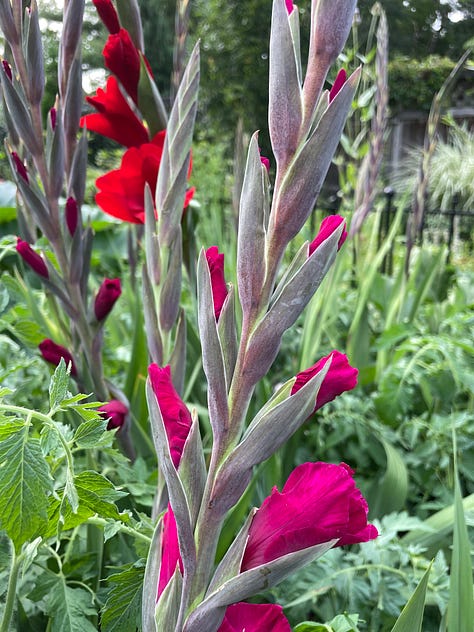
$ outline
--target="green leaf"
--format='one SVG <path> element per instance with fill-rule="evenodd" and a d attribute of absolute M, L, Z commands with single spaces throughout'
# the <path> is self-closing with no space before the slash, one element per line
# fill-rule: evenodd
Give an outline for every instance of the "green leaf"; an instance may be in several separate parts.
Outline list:
<path fill-rule="evenodd" d="M 106 478 L 98 473 L 91 471 L 86 471 L 77 475 L 69 484 L 69 491 L 67 497 L 65 487 L 62 501 L 55 498 L 51 499 L 48 511 L 49 522 L 48 526 L 47 537 L 53 536 L 57 530 L 68 530 L 86 522 L 91 517 L 98 513 L 100 517 L 123 521 L 114 501 L 128 494 L 115 489 L 114 485 Z"/>
<path fill-rule="evenodd" d="M 401 455 L 391 443 L 383 440 L 382 444 L 386 453 L 387 463 L 386 471 L 382 479 L 378 483 L 374 496 L 371 500 L 370 504 L 372 515 L 379 517 L 395 511 L 399 511 L 404 505 L 408 490 L 408 474 L 407 469 Z"/>
<path fill-rule="evenodd" d="M 96 615 L 96 611 L 93 605 L 93 599 L 90 593 L 81 588 L 72 588 L 66 584 L 65 576 L 57 575 L 51 581 L 51 585 L 46 596 L 46 612 L 51 618 L 51 625 L 47 628 L 52 632 L 96 632 L 96 629 L 86 616 Z"/>
<path fill-rule="evenodd" d="M 454 532 L 452 557 L 450 575 L 450 589 L 447 620 L 449 632 L 473 632 L 474 613 L 473 582 L 470 545 L 463 507 L 463 501 L 460 488 L 457 471 L 455 472 Z"/>
<path fill-rule="evenodd" d="M 105 433 L 107 433 L 107 439 L 108 435 L 106 429 L 108 421 L 103 419 L 99 420 L 94 419 L 90 421 L 86 421 L 79 426 L 76 431 L 74 437 L 74 441 L 78 447 L 85 448 L 90 448 L 95 447 L 100 443 Z"/>
<path fill-rule="evenodd" d="M 49 388 L 49 399 L 51 412 L 57 410 L 60 405 L 65 398 L 68 392 L 69 378 L 69 372 L 66 367 L 65 361 L 62 357 L 53 374 Z"/>
<path fill-rule="evenodd" d="M 143 583 L 143 579 L 145 568 L 144 561 L 140 560 L 119 573 L 113 574 L 106 579 L 112 586 L 108 594 L 106 603 L 101 618 L 101 626 L 102 632 L 135 632 L 136 628 L 140 628 L 141 622 L 141 604 Z"/>
<path fill-rule="evenodd" d="M 431 566 L 431 563 L 419 583 L 417 587 L 402 611 L 391 632 L 421 632 L 426 593 Z"/>
<path fill-rule="evenodd" d="M 47 508 L 48 502 L 47 495 L 52 489 L 52 480 L 48 466 L 43 456 L 39 440 L 28 436 L 28 426 L 24 424 L 7 422 L 0 430 L 0 525 L 7 533 L 13 542 L 17 552 L 23 544 L 34 536 L 43 534 L 47 526 Z"/>

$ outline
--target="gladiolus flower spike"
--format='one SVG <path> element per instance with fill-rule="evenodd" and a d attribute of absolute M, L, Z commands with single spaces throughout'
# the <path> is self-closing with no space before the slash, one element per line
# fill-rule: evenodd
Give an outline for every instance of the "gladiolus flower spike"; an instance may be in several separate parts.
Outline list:
<path fill-rule="evenodd" d="M 335 546 L 365 542 L 376 538 L 378 534 L 377 529 L 372 525 L 367 523 L 368 504 L 355 484 L 352 470 L 344 463 L 337 465 L 319 462 L 302 464 L 291 473 L 281 492 L 275 487 L 254 515 L 249 531 L 248 539 L 241 567 L 242 572 L 272 561 L 289 553 L 337 539 Z"/>
<path fill-rule="evenodd" d="M 93 3 L 95 6 L 99 16 L 109 33 L 113 34 L 118 33 L 120 29 L 120 25 L 118 16 L 115 8 L 111 0 L 93 0 Z"/>

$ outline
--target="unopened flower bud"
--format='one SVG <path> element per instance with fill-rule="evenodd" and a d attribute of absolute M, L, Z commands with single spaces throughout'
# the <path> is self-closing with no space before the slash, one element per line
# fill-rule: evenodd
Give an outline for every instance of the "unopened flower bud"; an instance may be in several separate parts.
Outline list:
<path fill-rule="evenodd" d="M 10 65 L 7 60 L 2 60 L 3 67 L 6 74 L 10 80 L 10 81 L 14 81 L 13 80 L 12 70 Z"/>
<path fill-rule="evenodd" d="M 77 374 L 77 370 L 71 353 L 64 347 L 56 343 L 50 339 L 44 339 L 39 345 L 39 349 L 42 356 L 46 361 L 56 366 L 60 365 L 59 364 L 62 357 L 67 365 L 71 363 L 71 373 L 73 376 Z"/>
<path fill-rule="evenodd" d="M 121 429 L 125 423 L 129 411 L 126 405 L 124 405 L 120 400 L 111 400 L 111 401 L 103 405 L 97 409 L 101 414 L 103 418 L 108 420 L 107 430 L 111 430 L 116 428 Z"/>
<path fill-rule="evenodd" d="M 268 173 L 270 170 L 270 162 L 269 158 L 266 157 L 261 155 L 260 158 L 261 163 L 264 165 Z"/>
<path fill-rule="evenodd" d="M 343 86 L 347 79 L 347 74 L 344 68 L 341 68 L 338 73 L 335 80 L 333 85 L 331 88 L 329 96 L 330 103 L 335 97 Z"/>
<path fill-rule="evenodd" d="M 114 6 L 110 0 L 93 0 L 93 4 L 94 4 L 97 10 L 99 16 L 109 33 L 113 34 L 118 33 L 120 29 L 120 25 L 118 15 L 116 10 Z"/>
<path fill-rule="evenodd" d="M 293 0 L 285 0 L 286 8 L 289 16 L 291 14 L 294 9 L 294 7 Z"/>
<path fill-rule="evenodd" d="M 18 236 L 16 247 L 17 251 L 28 266 L 32 269 L 39 275 L 47 279 L 49 278 L 49 274 L 47 266 L 43 258 L 38 253 L 33 250 L 28 242 L 21 240 Z"/>
<path fill-rule="evenodd" d="M 113 279 L 108 279 L 106 278 L 100 287 L 95 299 L 94 308 L 94 312 L 97 320 L 100 321 L 104 320 L 110 312 L 121 293 L 121 283 L 119 278 Z"/>
<path fill-rule="evenodd" d="M 356 0 L 313 0 L 312 5 L 310 54 L 313 53 L 322 57 L 329 65 L 333 63 L 341 52 L 347 39 L 353 20 L 356 2 Z"/>
<path fill-rule="evenodd" d="M 316 249 L 343 223 L 345 223 L 345 219 L 338 215 L 330 215 L 323 220 L 318 233 L 314 240 L 309 245 L 308 256 L 311 256 Z M 339 251 L 346 239 L 348 234 L 344 227 L 343 231 L 339 240 L 337 249 Z"/>
<path fill-rule="evenodd" d="M 51 124 L 51 127 L 54 132 L 56 125 L 57 112 L 56 108 L 52 107 L 49 112 Z"/>
<path fill-rule="evenodd" d="M 215 245 L 206 250 L 206 257 L 209 268 L 214 306 L 214 310 L 216 321 L 218 320 L 224 303 L 228 293 L 224 275 L 224 254 L 220 253 Z"/>
<path fill-rule="evenodd" d="M 77 202 L 74 197 L 71 196 L 67 198 L 65 209 L 66 224 L 68 228 L 70 235 L 73 237 L 77 227 L 79 214 Z"/>
<path fill-rule="evenodd" d="M 29 180 L 27 170 L 23 162 L 20 158 L 17 153 L 13 151 L 11 154 L 13 160 L 16 168 L 17 173 L 21 176 L 26 183 L 29 183 Z"/>

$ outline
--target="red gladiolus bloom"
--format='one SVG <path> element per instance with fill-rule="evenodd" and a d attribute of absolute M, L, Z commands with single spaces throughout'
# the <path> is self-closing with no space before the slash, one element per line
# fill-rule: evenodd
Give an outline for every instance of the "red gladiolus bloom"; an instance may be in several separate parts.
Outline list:
<path fill-rule="evenodd" d="M 137 102 L 137 94 L 140 71 L 140 57 L 138 51 L 133 43 L 127 30 L 121 28 L 118 33 L 110 34 L 103 50 L 103 54 L 105 61 L 105 66 L 116 76 L 136 104 Z"/>
<path fill-rule="evenodd" d="M 109 138 L 127 147 L 138 147 L 149 141 L 148 131 L 132 110 L 121 92 L 116 78 L 112 76 L 108 78 L 105 90 L 99 87 L 95 96 L 85 98 L 98 112 L 80 118 L 80 126 Z"/>
<path fill-rule="evenodd" d="M 6 74 L 10 81 L 13 81 L 13 76 L 11 66 L 6 60 L 2 60 L 2 62 L 3 68 Z"/>
<path fill-rule="evenodd" d="M 345 219 L 338 215 L 330 215 L 323 220 L 318 233 L 314 240 L 309 245 L 308 256 L 311 256 L 313 252 L 317 249 L 320 244 L 324 241 L 339 227 L 341 223 L 345 223 Z M 338 243 L 338 250 L 340 250 L 348 235 L 347 231 L 344 228 Z"/>
<path fill-rule="evenodd" d="M 111 279 L 106 278 L 101 285 L 95 299 L 94 306 L 94 312 L 97 320 L 102 321 L 109 314 L 118 298 L 121 294 L 121 283 L 119 278 Z"/>
<path fill-rule="evenodd" d="M 54 131 L 56 127 L 57 113 L 57 112 L 56 108 L 52 107 L 49 111 L 51 126 L 52 130 Z"/>
<path fill-rule="evenodd" d="M 159 131 L 150 142 L 145 143 L 138 148 L 131 148 L 126 151 L 122 159 L 120 168 L 112 171 L 98 178 L 95 183 L 99 190 L 96 196 L 96 203 L 108 214 L 124 221 L 140 224 L 145 222 L 144 197 L 144 189 L 147 182 L 150 187 L 154 199 L 158 174 L 161 161 L 165 137 L 165 131 Z M 193 197 L 195 189 L 191 187 L 186 193 L 183 207 L 186 208 Z"/>
<path fill-rule="evenodd" d="M 303 387 L 307 382 L 323 368 L 327 360 L 332 357 L 331 364 L 317 395 L 314 412 L 346 391 L 352 390 L 357 384 L 357 380 L 358 370 L 350 365 L 346 355 L 335 350 L 330 354 L 322 358 L 311 367 L 299 373 L 293 386 L 290 394 L 293 395 Z"/>
<path fill-rule="evenodd" d="M 176 569 L 178 563 L 181 574 L 183 573 L 183 567 L 179 547 L 176 521 L 170 504 L 168 504 L 168 508 L 163 517 L 163 527 L 161 545 L 161 559 L 159 579 L 158 584 L 156 601 L 157 601 L 173 575 Z"/>
<path fill-rule="evenodd" d="M 103 405 L 97 409 L 102 415 L 103 419 L 109 419 L 107 430 L 111 430 L 117 428 L 122 428 L 129 412 L 128 408 L 120 400 L 111 400 L 111 401 Z"/>
<path fill-rule="evenodd" d="M 239 602 L 230 606 L 226 609 L 224 619 L 217 632 L 291 632 L 291 627 L 286 617 L 284 616 L 282 607 L 276 604 L 251 604 L 243 602 Z"/>
<path fill-rule="evenodd" d="M 376 538 L 378 534 L 377 529 L 367 522 L 368 506 L 353 478 L 353 471 L 344 463 L 337 465 L 318 462 L 301 464 L 291 473 L 281 492 L 275 487 L 255 515 L 252 521 L 241 567 L 242 572 L 274 560 L 284 555 L 335 539 L 339 539 L 335 546 L 364 542 Z"/>
<path fill-rule="evenodd" d="M 224 254 L 219 254 L 218 249 L 215 245 L 206 250 L 206 257 L 208 264 L 211 278 L 211 282 L 214 306 L 214 310 L 216 321 L 218 321 L 224 303 L 228 293 L 224 275 Z"/>
<path fill-rule="evenodd" d="M 333 100 L 343 86 L 347 79 L 347 74 L 344 68 L 341 68 L 338 73 L 336 77 L 335 81 L 330 91 L 329 98 L 329 103 Z"/>
<path fill-rule="evenodd" d="M 49 278 L 49 274 L 47 266 L 43 258 L 36 252 L 32 249 L 29 243 L 17 237 L 16 251 L 17 251 L 28 266 L 34 270 L 37 274 L 47 279 Z"/>
<path fill-rule="evenodd" d="M 56 366 L 60 363 L 61 358 L 63 358 L 67 366 L 71 362 L 71 375 L 77 375 L 77 370 L 71 353 L 64 347 L 56 343 L 50 339 L 44 339 L 39 345 L 39 349 L 42 356 L 46 361 Z"/>
<path fill-rule="evenodd" d="M 169 365 L 163 368 L 153 363 L 149 366 L 148 371 L 152 388 L 158 402 L 166 431 L 172 460 L 175 467 L 178 467 L 187 437 L 189 433 L 192 423 L 191 414 L 184 403 L 179 396 L 174 387 L 171 378 L 171 370 Z"/>
<path fill-rule="evenodd" d="M 109 32 L 113 34 L 117 33 L 120 29 L 120 25 L 118 16 L 115 8 L 111 0 L 93 0 L 93 4 L 94 4 L 96 8 L 100 18 Z"/>

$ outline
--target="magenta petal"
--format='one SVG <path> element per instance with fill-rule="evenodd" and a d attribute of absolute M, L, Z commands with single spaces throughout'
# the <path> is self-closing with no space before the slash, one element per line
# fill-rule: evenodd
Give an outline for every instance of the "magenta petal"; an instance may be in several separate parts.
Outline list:
<path fill-rule="evenodd" d="M 341 68 L 337 75 L 334 83 L 330 90 L 329 99 L 330 103 L 332 101 L 341 89 L 347 79 L 347 74 L 344 68 Z"/>
<path fill-rule="evenodd" d="M 330 215 L 323 220 L 318 233 L 313 241 L 309 244 L 308 256 L 311 256 L 316 249 L 343 223 L 345 223 L 345 219 L 338 215 Z M 344 229 L 338 243 L 338 249 L 339 251 L 347 237 L 348 232 Z"/>
<path fill-rule="evenodd" d="M 367 504 L 360 491 L 356 488 L 352 470 L 344 464 L 337 465 L 318 462 L 301 464 L 291 473 L 281 493 L 275 487 L 271 495 L 267 497 L 253 519 L 250 527 L 248 540 L 240 571 L 248 570 L 276 559 L 284 555 L 335 539 L 339 539 L 338 545 L 367 541 L 377 536 L 376 528 L 367 524 Z"/>
<path fill-rule="evenodd" d="M 228 293 L 224 275 L 224 254 L 218 252 L 218 249 L 215 245 L 206 250 L 206 257 L 208 264 L 211 278 L 211 282 L 214 305 L 214 311 L 216 320 L 218 320 L 224 303 Z"/>
<path fill-rule="evenodd" d="M 225 614 L 224 619 L 217 632 L 291 632 L 291 628 L 288 621 L 284 615 L 282 607 L 276 604 L 252 604 L 240 602 L 227 607 Z"/>
<path fill-rule="evenodd" d="M 179 564 L 180 572 L 183 573 L 182 559 L 180 554 L 176 521 L 170 504 L 168 504 L 168 508 L 163 517 L 163 527 L 161 545 L 161 560 L 159 577 L 157 591 L 157 601 L 173 575 L 176 569 L 176 565 Z"/>
<path fill-rule="evenodd" d="M 291 391 L 291 395 L 295 394 L 299 390 L 313 377 L 322 370 L 327 360 L 331 357 L 331 364 L 317 395 L 316 403 L 314 411 L 318 410 L 325 404 L 333 400 L 342 393 L 354 389 L 357 383 L 358 370 L 350 365 L 346 355 L 335 350 L 330 354 L 322 358 L 311 367 L 301 372 L 296 376 L 296 380 Z"/>
<path fill-rule="evenodd" d="M 179 396 L 174 387 L 171 378 L 171 370 L 169 365 L 163 368 L 155 364 L 151 364 L 148 369 L 150 381 L 160 409 L 166 431 L 170 449 L 171 456 L 174 466 L 178 467 L 187 437 L 192 424 L 191 414 L 184 403 Z"/>

